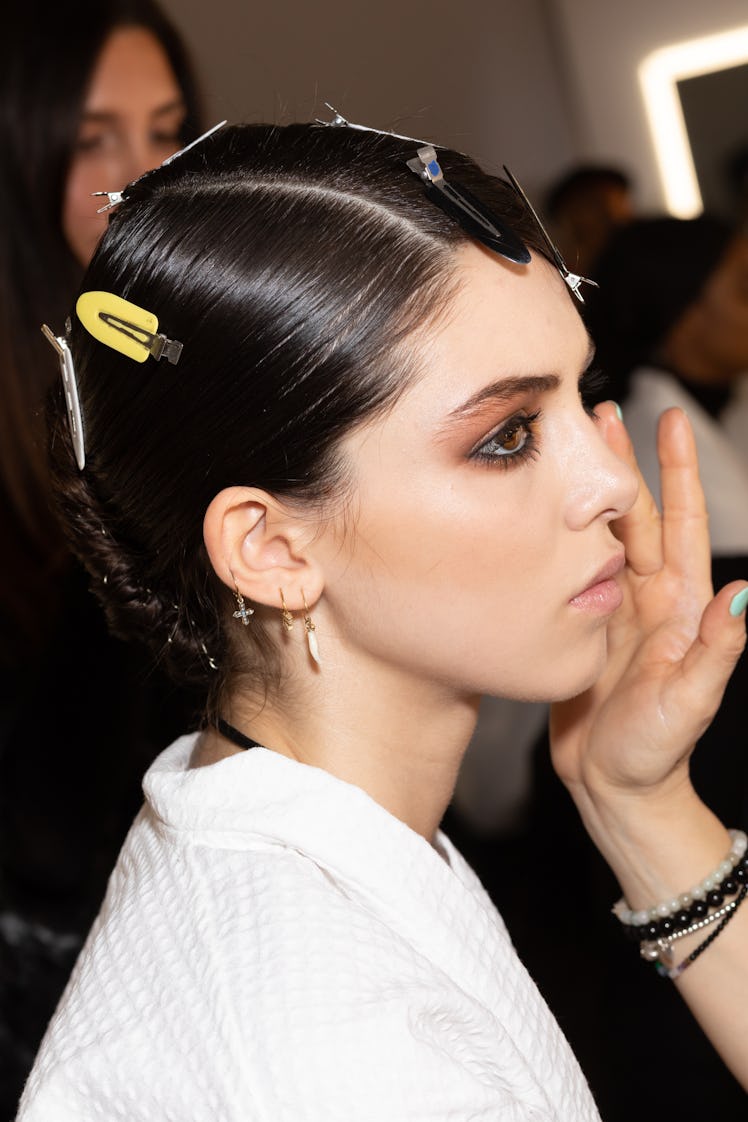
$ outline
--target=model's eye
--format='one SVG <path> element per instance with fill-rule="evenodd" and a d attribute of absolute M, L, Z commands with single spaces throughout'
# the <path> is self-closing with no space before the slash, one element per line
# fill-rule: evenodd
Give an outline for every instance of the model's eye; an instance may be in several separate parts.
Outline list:
<path fill-rule="evenodd" d="M 471 453 L 471 458 L 487 462 L 500 463 L 502 467 L 514 466 L 528 456 L 537 452 L 535 431 L 540 412 L 529 414 L 517 414 L 504 423 L 501 427 Z"/>
<path fill-rule="evenodd" d="M 181 142 L 181 125 L 179 128 L 169 129 L 165 129 L 155 132 L 151 136 L 151 141 L 154 145 L 175 146 L 175 151 Z"/>
<path fill-rule="evenodd" d="M 78 138 L 76 142 L 76 150 L 80 153 L 85 154 L 102 151 L 110 149 L 114 146 L 114 138 L 112 133 L 101 129 L 100 131 L 85 133 Z"/>
<path fill-rule="evenodd" d="M 515 420 L 506 427 L 493 439 L 492 443 L 496 445 L 499 452 L 505 454 L 510 454 L 519 451 L 524 445 L 530 434 L 528 427 L 523 421 Z"/>

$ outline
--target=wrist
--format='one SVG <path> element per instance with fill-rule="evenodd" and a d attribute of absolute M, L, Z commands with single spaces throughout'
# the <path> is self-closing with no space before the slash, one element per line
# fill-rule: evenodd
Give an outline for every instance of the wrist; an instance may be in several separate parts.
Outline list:
<path fill-rule="evenodd" d="M 587 831 L 616 876 L 623 895 L 631 908 L 646 908 L 654 901 L 678 896 L 689 891 L 716 867 L 731 847 L 731 839 L 727 829 L 694 791 L 686 775 L 679 781 L 669 784 L 667 789 L 632 791 L 609 790 L 593 792 L 586 787 L 577 791 L 570 789 Z"/>

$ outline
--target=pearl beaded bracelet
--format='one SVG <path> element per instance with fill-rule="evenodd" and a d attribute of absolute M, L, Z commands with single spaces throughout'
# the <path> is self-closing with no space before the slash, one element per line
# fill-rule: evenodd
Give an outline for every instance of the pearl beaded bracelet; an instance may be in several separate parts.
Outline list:
<path fill-rule="evenodd" d="M 636 942 L 651 941 L 670 937 L 675 931 L 683 931 L 708 916 L 711 909 L 721 907 L 726 896 L 734 896 L 748 881 L 748 836 L 742 830 L 730 829 L 731 847 L 726 857 L 717 868 L 689 891 L 679 896 L 644 909 L 632 910 L 622 897 L 614 906 L 612 911 L 624 926 L 627 936 Z"/>

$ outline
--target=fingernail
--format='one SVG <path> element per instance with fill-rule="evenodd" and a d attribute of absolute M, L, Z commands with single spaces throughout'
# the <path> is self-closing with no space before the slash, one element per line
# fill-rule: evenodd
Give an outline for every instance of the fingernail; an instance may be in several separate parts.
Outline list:
<path fill-rule="evenodd" d="M 623 414 L 620 405 L 616 402 L 614 402 L 616 413 L 619 421 L 623 421 Z"/>
<path fill-rule="evenodd" d="M 748 587 L 737 593 L 732 599 L 729 608 L 730 614 L 734 617 L 741 615 L 746 609 L 748 605 Z"/>

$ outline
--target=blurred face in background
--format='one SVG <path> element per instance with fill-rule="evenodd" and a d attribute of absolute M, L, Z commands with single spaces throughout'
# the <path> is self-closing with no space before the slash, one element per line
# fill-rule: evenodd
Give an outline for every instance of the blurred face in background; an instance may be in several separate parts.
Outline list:
<path fill-rule="evenodd" d="M 120 190 L 128 183 L 161 162 L 180 147 L 180 131 L 185 114 L 183 96 L 164 49 L 152 32 L 140 27 L 126 27 L 114 31 L 106 41 L 93 72 L 86 97 L 65 191 L 62 216 L 63 233 L 75 256 L 83 266 L 87 265 L 107 225 L 108 213 L 98 214 L 97 209 L 107 203 L 107 198 L 92 197 L 92 192 Z"/>
<path fill-rule="evenodd" d="M 686 310 L 669 334 L 664 350 L 665 357 L 678 370 L 693 381 L 717 385 L 726 385 L 736 377 L 748 371 L 748 237 L 739 234 L 732 242 L 705 284 L 698 299 Z"/>
<path fill-rule="evenodd" d="M 707 345 L 716 370 L 721 370 L 726 377 L 748 371 L 748 237 L 740 236 L 734 240 L 717 269 L 708 280 L 697 306 L 697 313 L 708 340 Z"/>

